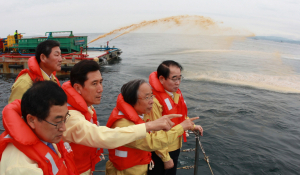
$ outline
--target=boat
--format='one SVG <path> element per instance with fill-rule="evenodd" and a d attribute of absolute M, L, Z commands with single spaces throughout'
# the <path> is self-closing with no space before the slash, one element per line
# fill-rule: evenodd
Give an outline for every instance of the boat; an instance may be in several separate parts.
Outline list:
<path fill-rule="evenodd" d="M 63 60 L 62 65 L 61 71 L 57 72 L 57 75 L 68 75 L 73 66 L 77 63 L 82 60 L 93 60 L 102 65 L 106 64 L 110 61 L 119 59 L 122 52 L 121 49 L 113 47 L 109 47 L 109 42 L 107 42 L 107 45 L 102 47 L 87 47 L 87 36 L 74 36 L 72 31 L 53 31 L 51 32 L 46 32 L 45 37 L 41 37 L 23 38 L 22 34 L 18 34 L 18 39 L 15 39 L 14 35 L 10 35 L 5 38 L 0 39 L 0 73 L 7 74 L 17 74 L 23 69 L 28 68 L 27 62 L 30 57 L 34 56 L 36 48 L 39 43 L 49 39 L 50 40 L 55 40 L 59 42 Z M 69 33 L 69 36 L 53 36 L 54 33 Z"/>

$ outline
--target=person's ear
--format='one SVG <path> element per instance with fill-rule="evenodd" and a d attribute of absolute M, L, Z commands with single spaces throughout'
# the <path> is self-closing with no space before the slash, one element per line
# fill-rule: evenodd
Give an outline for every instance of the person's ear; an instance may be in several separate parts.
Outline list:
<path fill-rule="evenodd" d="M 45 63 L 47 58 L 45 54 L 44 56 L 43 52 L 40 56 L 40 61 L 44 63 Z"/>
<path fill-rule="evenodd" d="M 80 95 L 81 93 L 81 92 L 83 88 L 80 84 L 76 83 L 74 83 L 73 87 Z"/>
<path fill-rule="evenodd" d="M 160 74 L 159 79 L 159 80 L 162 85 L 165 80 L 165 78 L 161 75 Z"/>
<path fill-rule="evenodd" d="M 27 121 L 27 124 L 32 128 L 30 129 L 35 129 L 36 128 L 35 125 L 36 121 L 38 120 L 37 117 L 34 116 L 30 114 L 29 113 L 26 117 Z"/>

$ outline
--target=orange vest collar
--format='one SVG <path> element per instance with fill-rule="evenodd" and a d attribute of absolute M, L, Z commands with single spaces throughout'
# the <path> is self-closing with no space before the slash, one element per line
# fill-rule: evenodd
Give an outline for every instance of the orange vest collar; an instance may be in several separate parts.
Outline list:
<path fill-rule="evenodd" d="M 88 112 L 88 107 L 85 101 L 81 95 L 71 86 L 71 82 L 70 81 L 66 81 L 68 82 L 63 83 L 62 88 L 65 92 L 68 98 L 67 100 L 68 104 L 69 104 L 74 108 L 82 113 L 84 113 Z"/>
<path fill-rule="evenodd" d="M 121 93 L 118 95 L 117 102 L 117 108 L 125 115 L 127 119 L 135 123 L 136 124 L 146 123 L 138 116 L 138 114 L 137 113 L 131 105 L 125 102 L 123 97 Z"/>
<path fill-rule="evenodd" d="M 3 115 L 3 125 L 5 129 L 8 133 L 10 135 L 18 142 L 25 145 L 31 145 L 36 144 L 39 140 L 39 139 L 25 122 L 21 117 L 22 116 L 21 111 L 21 100 L 15 100 L 4 108 L 2 113 Z M 23 136 L 25 135 L 26 137 Z"/>
<path fill-rule="evenodd" d="M 44 77 L 43 77 L 41 69 L 35 57 L 33 56 L 28 59 L 28 69 L 23 69 L 18 75 L 15 81 L 17 81 L 18 78 L 22 75 L 26 73 L 28 74 L 33 82 L 38 81 L 44 81 Z M 55 71 L 52 73 L 57 82 L 57 83 L 60 87 L 60 83 L 59 81 L 55 75 L 56 75 L 56 73 Z"/>
<path fill-rule="evenodd" d="M 33 72 L 33 73 L 38 75 L 39 76 L 43 77 L 40 67 L 37 61 L 35 56 L 31 57 L 28 59 L 28 66 L 29 70 Z M 55 76 L 56 74 L 55 70 L 52 74 Z"/>
<path fill-rule="evenodd" d="M 165 90 L 163 86 L 160 82 L 158 78 L 157 77 L 157 72 L 155 71 L 156 72 L 152 72 L 149 76 L 149 82 L 152 88 L 157 91 L 160 92 L 165 92 Z M 156 86 L 152 86 L 152 84 L 154 85 Z"/>

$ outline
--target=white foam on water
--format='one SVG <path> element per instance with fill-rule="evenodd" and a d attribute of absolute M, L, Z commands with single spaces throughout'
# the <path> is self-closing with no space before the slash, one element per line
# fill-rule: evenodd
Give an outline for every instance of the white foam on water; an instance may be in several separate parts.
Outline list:
<path fill-rule="evenodd" d="M 238 86 L 244 86 L 267 90 L 284 93 L 300 93 L 300 76 L 298 75 L 281 76 L 269 75 L 265 75 L 253 73 L 230 72 L 224 72 L 221 71 L 217 72 L 199 72 L 197 73 L 185 72 L 185 79 L 196 81 L 207 81 Z"/>
<path fill-rule="evenodd" d="M 272 55 L 277 54 L 279 53 L 268 52 L 253 50 L 242 50 L 226 49 L 188 49 L 190 50 L 186 50 L 175 52 L 170 53 L 173 54 L 178 54 L 195 53 L 233 53 L 244 54 L 261 55 Z"/>
<path fill-rule="evenodd" d="M 239 50 L 206 50 L 208 49 L 204 50 L 197 49 L 193 50 L 186 50 L 178 52 L 173 52 L 173 54 L 178 54 L 191 53 L 206 52 L 223 52 L 221 53 L 226 52 L 242 52 Z"/>
<path fill-rule="evenodd" d="M 292 55 L 282 55 L 281 58 L 286 59 L 296 60 L 300 60 L 300 56 Z"/>

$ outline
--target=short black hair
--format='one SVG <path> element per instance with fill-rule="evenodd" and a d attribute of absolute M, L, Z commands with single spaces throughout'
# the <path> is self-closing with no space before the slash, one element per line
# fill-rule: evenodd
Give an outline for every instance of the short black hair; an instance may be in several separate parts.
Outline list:
<path fill-rule="evenodd" d="M 80 84 L 83 88 L 84 87 L 84 83 L 87 79 L 87 75 L 89 72 L 93 72 L 99 70 L 100 72 L 100 67 L 98 63 L 93 60 L 83 60 L 75 64 L 71 70 L 70 77 L 70 81 L 72 86 L 76 83 Z"/>
<path fill-rule="evenodd" d="M 131 81 L 130 81 L 122 86 L 121 91 L 121 93 L 124 99 L 124 101 L 132 106 L 133 106 L 137 103 L 138 97 L 138 90 L 140 86 L 144 83 L 146 83 L 146 81 L 142 79 L 136 79 Z"/>
<path fill-rule="evenodd" d="M 59 48 L 60 44 L 58 41 L 50 40 L 46 40 L 38 44 L 38 47 L 37 45 L 35 56 L 38 63 L 40 63 L 41 62 L 40 55 L 43 54 L 48 58 L 48 57 L 50 54 L 52 50 L 52 48 L 56 47 L 58 46 Z"/>
<path fill-rule="evenodd" d="M 179 68 L 181 72 L 183 69 L 183 67 L 178 63 L 172 60 L 165 60 L 167 61 L 164 61 L 158 66 L 157 71 L 157 78 L 160 78 L 158 77 L 163 76 L 166 80 L 169 77 L 170 71 L 169 67 L 171 66 L 175 66 Z"/>
<path fill-rule="evenodd" d="M 49 81 L 39 81 L 34 83 L 32 87 L 27 90 L 24 94 L 21 101 L 21 110 L 23 118 L 27 124 L 27 120 L 26 115 L 30 114 L 37 117 L 39 121 L 44 120 L 47 118 L 50 112 L 50 108 L 54 105 L 57 105 L 62 106 L 67 103 L 67 97 L 65 93 L 62 88 L 58 86 L 55 82 Z"/>

